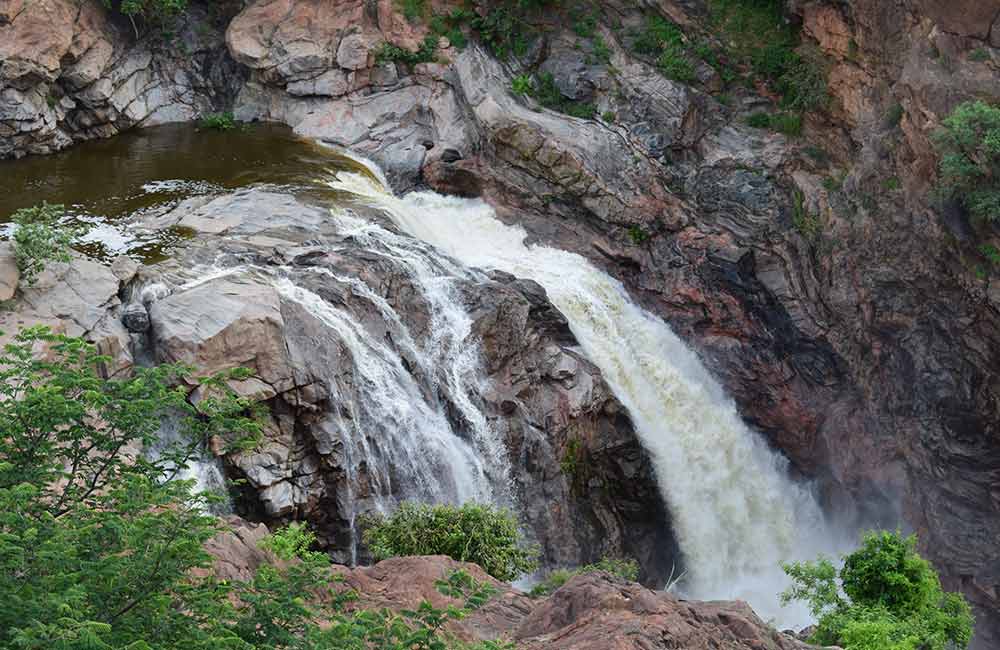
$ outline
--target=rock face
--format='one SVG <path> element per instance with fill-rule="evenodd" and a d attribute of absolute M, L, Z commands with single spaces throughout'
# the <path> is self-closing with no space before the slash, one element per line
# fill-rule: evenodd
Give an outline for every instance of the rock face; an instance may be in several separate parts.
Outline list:
<path fill-rule="evenodd" d="M 548 565 L 573 565 L 611 555 L 629 555 L 643 562 L 646 580 L 663 582 L 677 558 L 666 511 L 660 501 L 650 461 L 641 448 L 621 404 L 611 395 L 598 370 L 573 350 L 576 340 L 539 285 L 509 276 L 447 271 L 448 260 L 431 255 L 422 264 L 443 265 L 440 278 L 453 286 L 453 302 L 436 304 L 424 283 L 429 280 L 401 262 L 408 254 L 385 255 L 382 240 L 361 238 L 351 227 L 288 195 L 253 189 L 211 199 L 193 199 L 147 225 L 159 228 L 181 223 L 199 233 L 195 243 L 172 261 L 142 271 L 131 293 L 146 294 L 139 286 L 163 285 L 165 294 L 149 304 L 148 352 L 158 360 L 190 363 L 208 373 L 240 365 L 254 370 L 254 377 L 233 388 L 266 404 L 270 415 L 262 445 L 253 451 L 224 453 L 228 473 L 249 482 L 237 508 L 270 524 L 301 517 L 313 523 L 323 544 L 341 561 L 350 561 L 357 545 L 355 517 L 397 499 L 429 496 L 409 489 L 404 460 L 395 458 L 396 420 L 422 408 L 418 394 L 406 411 L 385 412 L 393 398 L 380 383 L 402 381 L 442 401 L 453 431 L 475 431 L 476 416 L 502 444 L 517 506 Z M 477 351 L 476 358 L 425 356 L 450 341 L 440 335 L 436 312 L 444 307 L 466 312 L 468 332 L 454 342 Z M 390 459 L 390 470 L 351 461 L 361 444 Z M 430 447 L 434 419 L 413 419 L 415 445 Z M 425 249 L 384 228 L 380 236 L 417 257 Z M 388 352 L 399 365 L 373 370 L 357 355 L 383 355 Z M 560 461 L 570 453 L 588 471 L 585 481 L 562 470 Z M 476 363 L 475 375 L 457 382 L 447 377 L 468 362 Z M 299 295 L 314 296 L 319 305 L 303 302 Z M 424 449 L 407 448 L 405 454 L 420 455 Z"/>
<path fill-rule="evenodd" d="M 198 7 L 181 23 L 171 44 L 153 28 L 137 42 L 130 27 L 113 18 L 100 2 L 89 0 L 1 0 L 0 5 L 0 158 L 54 152 L 80 140 L 110 136 L 130 127 L 188 120 L 228 104 L 240 77 L 206 11 Z"/>

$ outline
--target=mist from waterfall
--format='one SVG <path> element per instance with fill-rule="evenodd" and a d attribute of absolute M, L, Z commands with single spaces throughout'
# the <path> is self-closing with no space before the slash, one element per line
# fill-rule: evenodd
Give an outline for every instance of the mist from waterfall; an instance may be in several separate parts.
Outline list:
<path fill-rule="evenodd" d="M 811 619 L 803 606 L 781 607 L 776 596 L 789 584 L 779 564 L 784 561 L 813 558 L 819 553 L 835 554 L 841 547 L 839 536 L 829 529 L 810 487 L 789 480 L 787 462 L 743 423 L 734 405 L 693 352 L 663 322 L 634 304 L 621 284 L 579 255 L 544 246 L 524 244 L 526 234 L 522 228 L 504 225 L 484 202 L 421 192 L 396 198 L 363 174 L 341 173 L 330 185 L 387 214 L 399 229 L 433 246 L 467 266 L 498 270 L 538 281 L 567 319 L 586 356 L 599 367 L 613 391 L 627 408 L 642 443 L 652 459 L 663 498 L 672 512 L 674 530 L 685 559 L 686 573 L 679 589 L 687 596 L 702 599 L 745 599 L 763 616 L 784 625 L 806 625 Z"/>

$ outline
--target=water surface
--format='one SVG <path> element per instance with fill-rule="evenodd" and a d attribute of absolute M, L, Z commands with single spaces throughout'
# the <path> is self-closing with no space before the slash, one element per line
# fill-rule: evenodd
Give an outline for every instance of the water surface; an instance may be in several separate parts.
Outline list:
<path fill-rule="evenodd" d="M 174 124 L 130 131 L 109 139 L 90 141 L 53 155 L 28 157 L 17 161 L 0 161 L 0 223 L 6 223 L 16 210 L 46 201 L 67 206 L 67 221 L 86 227 L 87 234 L 77 247 L 88 254 L 103 259 L 125 252 L 149 264 L 169 254 L 170 246 L 187 235 L 178 229 L 152 234 L 134 233 L 129 226 L 150 211 L 163 211 L 192 196 L 218 193 L 255 184 L 270 184 L 300 195 L 321 196 L 330 189 L 320 182 L 340 170 L 358 170 L 358 164 L 328 147 L 295 136 L 288 127 L 269 124 L 251 124 L 226 132 L 199 129 L 194 124 Z"/>

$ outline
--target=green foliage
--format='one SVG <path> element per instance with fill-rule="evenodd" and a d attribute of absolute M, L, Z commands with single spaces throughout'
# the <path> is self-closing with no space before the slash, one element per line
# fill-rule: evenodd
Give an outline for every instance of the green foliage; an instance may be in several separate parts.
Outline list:
<path fill-rule="evenodd" d="M 27 286 L 31 286 L 49 262 L 69 262 L 71 258 L 71 244 L 81 233 L 76 229 L 60 224 L 60 220 L 65 211 L 65 206 L 44 202 L 40 205 L 21 209 L 13 214 L 11 220 L 16 226 L 12 238 L 15 260 L 21 276 L 21 281 Z"/>
<path fill-rule="evenodd" d="M 492 51 L 498 58 L 506 58 L 511 55 L 522 56 L 527 52 L 529 42 L 534 36 L 534 30 L 526 20 L 526 7 L 521 3 L 499 4 L 482 16 L 476 15 L 471 22 L 471 26 L 478 34 L 480 38 Z"/>
<path fill-rule="evenodd" d="M 512 91 L 516 94 L 523 95 L 530 95 L 533 90 L 533 85 L 530 75 L 522 74 L 513 78 L 511 86 Z"/>
<path fill-rule="evenodd" d="M 327 555 L 307 550 L 314 538 L 302 525 L 293 524 L 262 541 L 283 562 L 261 566 L 249 581 L 224 582 L 214 578 L 204 544 L 224 529 L 220 521 L 206 512 L 212 496 L 192 493 L 193 482 L 175 478 L 206 437 L 255 438 L 260 429 L 249 402 L 228 390 L 225 381 L 250 376 L 240 369 L 200 380 L 209 396 L 192 407 L 180 379 L 191 375 L 185 366 L 134 367 L 131 378 L 106 379 L 99 370 L 109 361 L 83 340 L 53 334 L 41 327 L 20 332 L 0 358 L 0 567 L 0 647 L 27 650 L 173 650 L 226 648 L 237 650 L 444 650 L 452 645 L 443 627 L 483 605 L 493 592 L 491 586 L 478 584 L 465 572 L 454 572 L 436 584 L 441 593 L 460 602 L 438 610 L 425 601 L 412 611 L 342 611 L 353 594 L 336 590 Z M 181 441 L 149 458 L 135 452 L 153 443 L 162 419 L 168 415 L 180 422 Z M 480 650 L 497 650 L 506 646 L 490 642 L 474 646 Z"/>
<path fill-rule="evenodd" d="M 602 113 L 601 118 L 606 122 L 612 123 L 616 121 L 616 116 L 614 112 L 610 110 L 607 110 Z"/>
<path fill-rule="evenodd" d="M 446 555 L 456 560 L 476 563 L 497 579 L 509 581 L 535 568 L 536 549 L 524 547 L 516 520 L 510 511 L 482 504 L 468 503 L 461 506 L 433 505 L 405 502 L 389 517 L 372 517 L 365 521 L 364 541 L 377 559 L 399 556 L 420 555 Z"/>
<path fill-rule="evenodd" d="M 902 105 L 898 103 L 894 103 L 888 110 L 885 116 L 884 121 L 885 125 L 891 128 L 895 128 L 900 124 L 904 111 Z"/>
<path fill-rule="evenodd" d="M 754 128 L 769 128 L 771 123 L 771 118 L 769 114 L 762 111 L 757 111 L 748 116 L 746 121 L 748 125 Z"/>
<path fill-rule="evenodd" d="M 598 62 L 607 64 L 606 63 L 610 62 L 611 56 L 611 51 L 601 35 L 595 35 L 591 40 L 593 51 L 593 58 Z"/>
<path fill-rule="evenodd" d="M 170 20 L 179 16 L 187 10 L 188 0 L 119 0 L 118 11 L 130 19 L 137 39 L 140 33 L 136 22 L 137 18 L 149 24 L 162 26 Z M 115 4 L 114 0 L 103 0 L 104 5 L 109 9 L 113 9 Z"/>
<path fill-rule="evenodd" d="M 412 66 L 418 64 L 436 61 L 437 37 L 429 33 L 417 50 L 411 51 L 388 42 L 384 42 L 376 52 L 376 59 L 377 63 L 393 62 Z"/>
<path fill-rule="evenodd" d="M 443 37 L 447 38 L 450 44 L 459 50 L 467 45 L 467 38 L 463 30 L 463 26 L 469 23 L 476 15 L 472 10 L 459 6 L 446 15 L 434 15 L 429 22 L 429 26 L 433 35 L 439 38 Z"/>
<path fill-rule="evenodd" d="M 829 560 L 822 558 L 815 562 L 786 564 L 784 568 L 794 585 L 781 595 L 782 601 L 804 600 L 818 621 L 812 642 L 822 645 L 838 645 L 847 650 L 945 650 L 952 647 L 965 648 L 971 638 L 973 621 L 968 605 L 960 594 L 944 592 L 937 575 L 929 563 L 916 553 L 916 538 L 883 531 L 865 534 L 861 548 L 847 556 L 839 573 Z"/>
<path fill-rule="evenodd" d="M 647 17 L 644 28 L 636 34 L 632 42 L 633 49 L 640 54 L 655 56 L 658 69 L 668 78 L 678 82 L 690 84 L 696 80 L 695 67 L 682 32 L 675 24 L 657 15 Z"/>
<path fill-rule="evenodd" d="M 962 202 L 975 219 L 994 221 L 1000 219 L 1000 109 L 978 100 L 961 104 L 942 122 L 942 128 L 934 134 L 934 143 L 941 155 L 939 166 L 939 190 L 943 195 L 953 197 Z"/>
<path fill-rule="evenodd" d="M 631 225 L 628 230 L 628 234 L 631 241 L 636 245 L 640 245 L 646 242 L 649 238 L 649 234 L 638 225 Z"/>
<path fill-rule="evenodd" d="M 721 37 L 729 46 L 728 54 L 752 71 L 757 78 L 768 84 L 782 96 L 781 104 L 784 108 L 795 111 L 811 111 L 824 108 L 829 101 L 826 64 L 817 50 L 800 50 L 798 33 L 785 18 L 783 0 L 710 0 L 709 5 L 712 24 Z"/>
<path fill-rule="evenodd" d="M 576 35 L 582 38 L 591 38 L 595 35 L 598 23 L 598 17 L 594 9 L 589 7 L 585 9 L 576 9 L 571 12 L 571 25 L 572 29 Z"/>
<path fill-rule="evenodd" d="M 696 80 L 694 64 L 691 62 L 683 48 L 673 46 L 665 48 L 657 59 L 657 68 L 668 78 L 683 83 L 690 84 Z"/>
<path fill-rule="evenodd" d="M 232 112 L 224 112 L 222 113 L 212 113 L 202 116 L 199 122 L 200 128 L 205 129 L 221 131 L 227 131 L 236 129 L 239 125 Z"/>
<path fill-rule="evenodd" d="M 986 61 L 990 60 L 990 53 L 986 48 L 982 47 L 977 47 L 970 52 L 968 56 L 969 60 L 979 62 Z"/>
<path fill-rule="evenodd" d="M 981 253 L 993 266 L 1000 267 L 1000 250 L 997 246 L 990 244 L 982 244 L 979 249 Z"/>
<path fill-rule="evenodd" d="M 793 224 L 795 227 L 804 238 L 812 242 L 817 240 L 822 231 L 822 224 L 818 215 L 811 214 L 806 208 L 804 204 L 804 194 L 800 191 L 796 189 L 793 193 Z"/>
<path fill-rule="evenodd" d="M 424 17 L 427 12 L 427 0 L 401 0 L 400 3 L 404 17 L 411 22 L 415 22 Z"/>
<path fill-rule="evenodd" d="M 537 100 L 544 107 L 576 117 L 587 119 L 592 119 L 596 113 L 596 108 L 592 103 L 573 101 L 565 98 L 557 87 L 553 74 L 545 72 L 540 74 L 533 80 L 525 74 L 515 77 L 512 82 L 512 90 L 516 93 L 529 95 Z"/>
<path fill-rule="evenodd" d="M 767 128 L 794 137 L 801 135 L 802 129 L 802 117 L 798 114 L 786 112 L 782 112 L 771 114 L 759 111 L 752 114 L 747 118 L 747 124 L 752 127 L 757 128 Z"/>
<path fill-rule="evenodd" d="M 633 560 L 610 558 L 602 558 L 599 562 L 572 569 L 559 569 L 549 572 L 544 579 L 533 587 L 529 593 L 530 597 L 537 597 L 546 596 L 557 590 L 572 578 L 578 575 L 600 572 L 606 572 L 630 581 L 637 581 L 639 572 L 639 565 Z"/>
<path fill-rule="evenodd" d="M 902 186 L 898 177 L 891 177 L 882 181 L 882 188 L 887 191 L 894 191 L 898 190 Z"/>

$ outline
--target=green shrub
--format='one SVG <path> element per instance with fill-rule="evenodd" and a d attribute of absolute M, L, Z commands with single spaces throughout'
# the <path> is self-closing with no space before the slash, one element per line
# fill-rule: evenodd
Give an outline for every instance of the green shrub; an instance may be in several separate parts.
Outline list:
<path fill-rule="evenodd" d="M 79 230 L 59 223 L 66 209 L 61 205 L 44 202 L 42 205 L 20 209 L 12 215 L 11 221 L 16 225 L 12 238 L 15 260 L 24 286 L 32 286 L 49 262 L 69 262 L 71 258 L 71 243 L 81 234 Z"/>
<path fill-rule="evenodd" d="M 403 14 L 406 19 L 411 22 L 415 22 L 423 18 L 427 12 L 427 0 L 401 0 L 401 5 Z"/>
<path fill-rule="evenodd" d="M 199 127 L 203 129 L 222 131 L 229 131 L 237 128 L 238 124 L 232 112 L 225 112 L 223 113 L 212 113 L 202 116 L 199 121 Z"/>
<path fill-rule="evenodd" d="M 991 58 L 988 50 L 983 47 L 977 47 L 970 52 L 968 56 L 969 60 L 978 62 L 987 61 Z"/>
<path fill-rule="evenodd" d="M 614 112 L 610 110 L 606 110 L 601 114 L 602 119 L 606 122 L 612 123 L 616 121 L 616 116 Z"/>
<path fill-rule="evenodd" d="M 782 94 L 781 105 L 788 109 L 798 111 L 813 111 L 825 108 L 829 102 L 825 65 L 821 56 L 816 51 L 811 51 L 803 56 L 795 52 L 789 57 L 784 68 L 774 80 L 775 89 Z"/>
<path fill-rule="evenodd" d="M 532 597 L 538 597 L 547 596 L 561 587 L 572 578 L 578 575 L 600 572 L 606 572 L 630 581 L 637 581 L 639 572 L 639 565 L 633 560 L 627 560 L 611 558 L 602 558 L 599 562 L 572 569 L 559 569 L 549 572 L 543 580 L 532 588 L 528 594 Z"/>
<path fill-rule="evenodd" d="M 997 246 L 990 244 L 982 244 L 979 249 L 981 253 L 993 266 L 1000 267 L 1000 250 Z"/>
<path fill-rule="evenodd" d="M 847 650 L 942 650 L 948 648 L 965 648 L 971 639 L 973 619 L 968 605 L 960 594 L 944 592 L 937 574 L 927 561 L 917 555 L 915 537 L 902 537 L 899 533 L 871 532 L 864 536 L 861 548 L 847 556 L 839 573 L 830 560 L 822 558 L 814 562 L 784 564 L 785 571 L 792 579 L 794 585 L 781 595 L 781 601 L 804 600 L 818 621 L 812 642 L 821 645 L 838 645 Z"/>
<path fill-rule="evenodd" d="M 0 353 L 0 577 L 0 647 L 27 650 L 168 650 L 184 648 L 258 650 L 303 649 L 458 650 L 442 628 L 483 604 L 496 591 L 458 570 L 436 582 L 439 592 L 458 601 L 438 610 L 425 601 L 410 611 L 342 609 L 353 594 L 334 589 L 328 556 L 308 550 L 312 537 L 299 523 L 276 532 L 261 542 L 285 561 L 260 565 L 249 579 L 219 580 L 211 570 L 213 560 L 203 546 L 227 526 L 205 510 L 213 497 L 192 492 L 193 482 L 176 480 L 178 469 L 198 454 L 199 444 L 211 436 L 257 437 L 261 424 L 247 414 L 252 405 L 226 389 L 226 380 L 248 378 L 248 371 L 234 371 L 201 380 L 216 396 L 191 406 L 182 378 L 192 378 L 192 370 L 181 366 L 135 367 L 129 376 L 109 379 L 100 370 L 109 361 L 83 340 L 34 328 L 21 331 Z M 156 441 L 163 416 L 180 413 L 181 440 L 152 457 L 136 459 L 134 451 Z M 499 650 L 510 646 L 486 643 L 461 649 Z M 35 354 L 42 345 L 49 353 Z"/>
<path fill-rule="evenodd" d="M 754 128 L 759 128 L 763 129 L 770 128 L 771 122 L 771 117 L 768 113 L 761 111 L 757 111 L 747 117 L 746 122 L 748 125 Z"/>
<path fill-rule="evenodd" d="M 980 101 L 961 103 L 942 123 L 942 127 L 934 135 L 934 143 L 941 155 L 939 166 L 939 190 L 943 195 L 953 197 L 962 202 L 975 219 L 994 221 L 1000 219 L 1000 109 Z"/>
<path fill-rule="evenodd" d="M 483 16 L 476 15 L 471 21 L 471 26 L 478 34 L 480 38 L 498 58 L 505 58 L 511 55 L 522 56 L 527 52 L 529 42 L 534 36 L 534 30 L 527 24 L 520 2 L 513 7 L 499 4 Z"/>
<path fill-rule="evenodd" d="M 770 117 L 770 128 L 785 135 L 793 137 L 801 136 L 803 123 L 802 116 L 798 114 L 786 112 L 781 112 L 775 114 Z"/>
<path fill-rule="evenodd" d="M 529 75 L 523 74 L 513 78 L 511 86 L 512 91 L 516 94 L 523 95 L 529 95 L 532 93 L 533 87 L 532 81 Z"/>
<path fill-rule="evenodd" d="M 388 62 L 401 63 L 409 66 L 436 61 L 437 37 L 429 33 L 416 51 L 411 51 L 385 41 L 376 52 L 376 62 L 381 63 Z"/>
<path fill-rule="evenodd" d="M 887 191 L 895 191 L 899 189 L 901 185 L 899 178 L 895 177 L 891 177 L 882 181 L 882 188 Z"/>
<path fill-rule="evenodd" d="M 363 522 L 365 543 L 377 559 L 399 556 L 426 555 L 446 555 L 456 560 L 476 563 L 492 576 L 500 580 L 510 581 L 535 568 L 536 549 L 524 547 L 516 519 L 510 511 L 482 504 L 468 503 L 461 506 L 433 505 L 405 502 L 389 517 L 372 517 Z"/>
<path fill-rule="evenodd" d="M 890 107 L 885 116 L 884 121 L 885 125 L 891 128 L 897 127 L 900 123 L 904 113 L 904 110 L 901 104 L 895 103 Z"/>
<path fill-rule="evenodd" d="M 822 231 L 822 224 L 818 215 L 814 215 L 808 212 L 804 204 L 804 194 L 800 191 L 796 189 L 793 193 L 793 225 L 805 239 L 811 242 L 815 242 L 819 237 Z"/>
<path fill-rule="evenodd" d="M 628 234 L 631 241 L 636 245 L 640 245 L 646 242 L 649 238 L 649 234 L 645 232 L 645 230 L 638 225 L 631 225 L 628 230 Z"/>
<path fill-rule="evenodd" d="M 633 49 L 640 54 L 653 55 L 659 55 L 666 46 L 681 46 L 683 42 L 683 34 L 675 24 L 658 15 L 654 15 L 647 18 L 644 28 L 636 35 L 632 43 Z"/>
<path fill-rule="evenodd" d="M 566 99 L 558 88 L 552 73 L 542 72 L 533 82 L 525 74 L 515 78 L 512 85 L 512 90 L 524 89 L 527 81 L 527 94 L 533 97 L 544 107 L 576 117 L 587 119 L 591 119 L 596 115 L 597 109 L 593 104 Z"/>
<path fill-rule="evenodd" d="M 683 83 L 690 84 L 696 80 L 695 68 L 682 47 L 676 46 L 669 46 L 664 49 L 657 60 L 657 68 L 669 79 Z"/>

